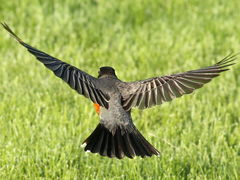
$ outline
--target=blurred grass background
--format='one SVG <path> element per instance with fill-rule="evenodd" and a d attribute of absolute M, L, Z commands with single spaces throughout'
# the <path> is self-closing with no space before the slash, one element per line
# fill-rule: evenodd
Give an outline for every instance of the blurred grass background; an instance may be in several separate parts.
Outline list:
<path fill-rule="evenodd" d="M 134 123 L 142 133 L 161 153 L 161 157 L 128 159 L 121 160 L 104 158 L 94 154 L 85 153 L 80 146 L 83 140 L 93 131 L 99 120 L 90 101 L 80 96 L 57 78 L 22 47 L 9 37 L 6 31 L 0 29 L 0 179 L 139 179 L 240 179 L 240 115 L 239 106 L 240 82 L 239 63 L 206 86 L 192 94 L 154 108 L 142 111 L 134 109 L 133 114 Z M 12 1 L 0 0 L 0 20 L 5 22 L 24 40 L 28 43 L 91 74 L 96 76 L 99 67 L 106 65 L 114 67 L 119 78 L 125 81 L 132 81 L 162 75 L 190 70 L 209 65 L 219 60 L 231 52 L 240 52 L 240 1 L 228 0 L 189 1 L 185 0 L 155 1 L 140 0 L 122 1 L 104 0 L 80 1 L 70 0 L 54 2 L 54 1 L 33 0 Z"/>

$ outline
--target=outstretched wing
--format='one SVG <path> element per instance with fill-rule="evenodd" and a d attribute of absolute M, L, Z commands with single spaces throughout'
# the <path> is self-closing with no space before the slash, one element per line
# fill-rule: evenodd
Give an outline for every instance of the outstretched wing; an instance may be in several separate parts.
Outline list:
<path fill-rule="evenodd" d="M 196 70 L 189 71 L 182 73 L 174 74 L 165 76 L 150 78 L 150 79 L 133 82 L 126 83 L 126 86 L 128 86 L 128 92 L 123 97 L 123 106 L 125 110 L 129 110 L 133 107 L 136 106 L 142 109 L 161 104 L 164 102 L 170 101 L 175 98 L 180 97 L 185 94 L 190 94 L 196 89 L 201 88 L 205 84 L 211 81 L 215 77 L 219 76 L 220 73 L 228 70 L 227 67 L 233 65 L 237 55 L 230 54 L 219 62 L 211 66 L 203 68 Z"/>
<path fill-rule="evenodd" d="M 41 62 L 49 69 L 54 72 L 55 75 L 65 81 L 72 89 L 76 90 L 79 94 L 83 95 L 88 98 L 90 98 L 93 102 L 98 104 L 106 108 L 108 108 L 108 104 L 109 96 L 105 94 L 102 92 L 99 84 L 98 79 L 86 73 L 71 65 L 51 56 L 29 45 L 24 42 L 11 30 L 7 24 L 2 23 L 3 27 L 22 45 Z"/>

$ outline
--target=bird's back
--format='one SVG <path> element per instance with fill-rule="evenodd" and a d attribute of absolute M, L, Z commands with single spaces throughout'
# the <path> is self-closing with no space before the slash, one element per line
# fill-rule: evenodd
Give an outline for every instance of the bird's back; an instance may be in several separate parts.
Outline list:
<path fill-rule="evenodd" d="M 129 111 L 124 110 L 123 106 L 122 105 L 122 93 L 121 90 L 123 89 L 118 87 L 122 85 L 122 81 L 116 78 L 110 77 L 104 77 L 99 79 L 102 87 L 103 87 L 102 91 L 107 93 L 110 98 L 109 103 L 108 101 L 109 107 L 108 109 L 101 107 L 100 114 L 100 120 L 103 125 L 113 131 L 117 126 L 121 126 L 125 128 L 130 128 L 132 124 L 131 112 Z"/>

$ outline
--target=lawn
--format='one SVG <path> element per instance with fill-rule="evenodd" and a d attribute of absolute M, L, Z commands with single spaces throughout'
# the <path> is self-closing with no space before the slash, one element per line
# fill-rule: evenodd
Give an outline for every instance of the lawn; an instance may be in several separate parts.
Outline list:
<path fill-rule="evenodd" d="M 239 63 L 232 67 L 226 72 L 193 94 L 184 96 L 171 102 L 142 111 L 133 108 L 133 120 L 139 130 L 161 153 L 160 157 L 125 159 L 121 160 L 105 158 L 98 155 L 84 152 L 81 144 L 90 134 L 98 123 L 99 119 L 90 101 L 69 88 L 64 82 L 57 78 L 22 47 L 11 38 L 4 29 L 0 27 L 0 179 L 144 179 L 240 179 L 240 80 Z M 102 66 L 111 66 L 115 68 L 119 78 L 125 81 L 131 81 L 185 71 L 211 65 L 224 57 L 231 52 L 240 52 L 240 1 L 235 0 L 223 1 L 225 0 L 191 1 L 182 0 L 158 1 L 135 0 L 127 1 L 99 0 L 85 1 L 68 0 L 55 2 L 42 0 L 34 1 L 30 0 L 12 1 L 0 0 L 0 21 L 5 22 L 24 40 L 31 45 L 73 65 L 97 77 L 98 68 Z"/>

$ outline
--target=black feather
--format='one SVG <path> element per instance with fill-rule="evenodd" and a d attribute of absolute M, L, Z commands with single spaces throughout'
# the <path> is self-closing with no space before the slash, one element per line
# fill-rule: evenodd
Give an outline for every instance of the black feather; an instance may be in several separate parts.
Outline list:
<path fill-rule="evenodd" d="M 113 133 L 108 130 L 104 125 L 100 124 L 99 124 L 93 132 L 93 133 L 83 142 L 87 144 L 84 150 L 86 151 L 90 151 L 94 153 L 98 153 L 103 156 L 107 156 L 111 158 L 117 157 L 115 158 L 121 159 L 125 157 L 126 156 L 130 158 L 134 158 L 136 156 L 146 157 L 147 156 L 158 155 L 159 153 L 141 134 L 138 130 L 134 127 L 131 131 L 125 128 L 120 126 L 115 128 L 117 130 Z"/>

